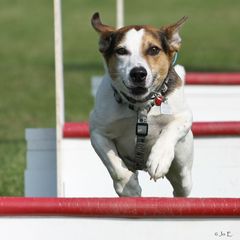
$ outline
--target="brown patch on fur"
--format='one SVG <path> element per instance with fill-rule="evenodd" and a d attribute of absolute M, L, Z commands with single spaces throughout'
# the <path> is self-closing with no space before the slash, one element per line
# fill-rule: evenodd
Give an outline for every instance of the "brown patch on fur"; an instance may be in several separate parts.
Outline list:
<path fill-rule="evenodd" d="M 162 84 L 162 83 L 167 76 L 171 63 L 171 58 L 169 54 L 164 51 L 163 52 L 163 48 L 159 33 L 159 32 L 160 31 L 147 28 L 144 35 L 142 45 L 142 54 L 148 63 L 153 75 L 155 79 L 155 83 L 157 86 Z M 160 51 L 158 54 L 153 56 L 148 54 L 147 50 L 151 47 L 155 47 L 153 46 L 159 47 Z"/>
<path fill-rule="evenodd" d="M 105 57 L 108 68 L 109 73 L 112 80 L 114 81 L 118 78 L 118 74 L 119 74 L 117 71 L 117 59 L 115 55 L 109 55 L 109 57 L 105 55 Z"/>
<path fill-rule="evenodd" d="M 168 86 L 168 90 L 166 94 L 167 95 L 174 91 L 174 90 L 182 85 L 182 82 L 172 66 L 172 62 L 175 52 L 171 51 L 168 45 L 167 38 L 164 32 L 161 32 L 157 29 L 150 27 L 145 27 L 145 33 L 143 38 L 142 47 L 142 53 L 143 55 L 147 61 L 154 77 L 155 78 L 154 83 L 155 86 L 161 86 L 167 77 L 169 78 L 167 86 Z M 153 56 L 148 54 L 147 55 L 147 50 L 151 47 L 152 47 L 155 46 L 162 50 L 160 50 L 159 54 Z"/>
<path fill-rule="evenodd" d="M 118 77 L 117 68 L 116 70 L 117 62 L 117 57 L 115 53 L 116 47 L 123 41 L 125 34 L 125 32 L 115 31 L 115 32 L 111 34 L 111 41 L 109 46 L 107 50 L 103 52 L 102 53 L 103 56 L 108 67 L 109 73 L 113 81 Z M 102 39 L 102 36 L 101 37 Z"/>

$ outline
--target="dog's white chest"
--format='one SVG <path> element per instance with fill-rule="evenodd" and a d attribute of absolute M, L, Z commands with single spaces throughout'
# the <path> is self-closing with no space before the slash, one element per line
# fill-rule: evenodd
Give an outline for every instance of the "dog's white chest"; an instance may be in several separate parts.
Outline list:
<path fill-rule="evenodd" d="M 123 159 L 123 161 L 130 163 L 130 164 L 135 162 L 135 158 L 136 136 L 136 118 L 129 118 L 131 119 L 127 119 L 120 121 L 122 122 L 117 122 L 113 126 L 114 131 L 117 137 L 116 136 L 115 143 L 116 147 L 119 153 Z M 146 162 L 153 146 L 159 137 L 163 128 L 164 128 L 168 121 L 167 120 L 168 117 L 157 115 L 149 115 L 148 118 L 148 134 L 145 138 L 144 150 L 145 154 L 144 157 Z"/>

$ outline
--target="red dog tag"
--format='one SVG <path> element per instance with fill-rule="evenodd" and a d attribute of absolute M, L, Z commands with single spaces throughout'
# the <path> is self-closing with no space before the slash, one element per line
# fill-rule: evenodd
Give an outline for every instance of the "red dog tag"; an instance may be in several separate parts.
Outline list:
<path fill-rule="evenodd" d="M 156 96 L 155 99 L 155 105 L 160 106 L 161 106 L 161 105 L 164 100 L 165 99 L 161 96 Z"/>

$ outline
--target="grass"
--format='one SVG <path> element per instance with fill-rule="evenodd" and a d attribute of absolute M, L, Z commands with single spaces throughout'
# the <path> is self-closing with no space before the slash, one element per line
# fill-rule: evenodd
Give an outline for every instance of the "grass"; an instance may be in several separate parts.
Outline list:
<path fill-rule="evenodd" d="M 53 31 L 53 2 L 49 0 L 34 1 L 28 0 L 2 0 L 0 11 L 0 26 L 1 30 L 0 45 L 0 69 L 1 73 L 0 90 L 0 195 L 17 196 L 23 195 L 23 175 L 25 167 L 25 153 L 24 129 L 31 127 L 55 127 L 54 56 Z M 125 24 L 136 24 L 141 23 L 159 26 L 173 22 L 185 15 L 189 16 L 189 20 L 182 31 L 183 45 L 179 60 L 188 70 L 197 71 L 239 71 L 240 57 L 240 50 L 239 46 L 240 34 L 238 30 L 240 2 L 236 0 L 209 0 L 209 2 L 184 0 L 164 0 L 160 1 L 148 0 L 140 0 L 136 1 L 125 1 L 126 15 Z M 66 109 L 66 121 L 76 121 L 88 119 L 89 112 L 93 105 L 93 100 L 90 94 L 90 79 L 92 75 L 103 74 L 101 59 L 97 50 L 97 35 L 92 29 L 89 22 L 90 16 L 96 11 L 100 11 L 104 23 L 115 25 L 115 1 L 105 0 L 100 1 L 92 0 L 62 0 L 63 4 L 64 51 Z"/>

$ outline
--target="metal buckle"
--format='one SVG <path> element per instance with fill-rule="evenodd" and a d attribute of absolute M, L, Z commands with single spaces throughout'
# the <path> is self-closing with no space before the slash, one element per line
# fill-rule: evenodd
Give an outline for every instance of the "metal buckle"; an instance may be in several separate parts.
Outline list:
<path fill-rule="evenodd" d="M 148 135 L 148 123 L 137 123 L 136 126 L 136 135 L 139 136 L 144 137 Z"/>

